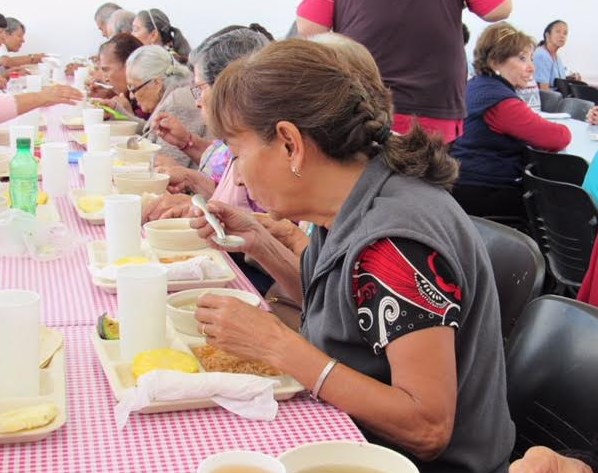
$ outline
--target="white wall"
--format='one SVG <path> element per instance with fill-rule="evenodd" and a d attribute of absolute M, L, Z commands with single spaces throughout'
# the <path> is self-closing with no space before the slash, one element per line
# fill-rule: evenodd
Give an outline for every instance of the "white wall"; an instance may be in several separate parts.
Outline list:
<path fill-rule="evenodd" d="M 27 27 L 27 40 L 22 51 L 26 53 L 43 51 L 63 55 L 63 61 L 74 55 L 88 55 L 94 53 L 103 40 L 93 21 L 93 14 L 102 1 L 96 0 L 64 0 L 50 4 L 45 0 L 12 0 L 0 6 L 0 13 L 19 18 Z M 174 26 L 180 27 L 193 47 L 197 46 L 203 38 L 222 27 L 231 24 L 247 24 L 258 21 L 277 37 L 285 35 L 295 15 L 295 8 L 300 0 L 150 0 L 115 0 L 119 4 L 132 11 L 153 7 L 159 8 L 166 12 Z M 513 0 L 515 6 L 510 22 L 539 40 L 546 24 L 559 17 L 569 23 L 570 34 L 568 43 L 561 53 L 567 66 L 581 73 L 583 77 L 598 83 L 598 51 L 596 45 L 596 21 L 598 17 L 598 3 L 594 0 Z M 487 24 L 466 12 L 464 18 L 472 33 L 469 49 L 473 48 L 476 38 Z"/>

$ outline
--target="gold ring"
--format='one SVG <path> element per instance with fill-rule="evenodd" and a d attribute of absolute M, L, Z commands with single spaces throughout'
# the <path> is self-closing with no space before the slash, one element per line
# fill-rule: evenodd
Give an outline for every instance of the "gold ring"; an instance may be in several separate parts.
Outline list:
<path fill-rule="evenodd" d="M 205 330 L 206 324 L 204 323 L 202 323 L 200 333 L 202 336 L 206 336 L 206 334 Z"/>

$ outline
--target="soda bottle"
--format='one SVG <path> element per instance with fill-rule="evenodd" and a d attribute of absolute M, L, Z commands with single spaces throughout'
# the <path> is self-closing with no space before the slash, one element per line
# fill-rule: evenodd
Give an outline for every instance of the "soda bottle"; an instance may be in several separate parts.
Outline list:
<path fill-rule="evenodd" d="M 17 153 L 11 161 L 9 169 L 11 207 L 20 209 L 31 214 L 35 215 L 37 207 L 38 193 L 38 162 L 31 152 L 31 142 L 30 138 L 17 138 Z"/>

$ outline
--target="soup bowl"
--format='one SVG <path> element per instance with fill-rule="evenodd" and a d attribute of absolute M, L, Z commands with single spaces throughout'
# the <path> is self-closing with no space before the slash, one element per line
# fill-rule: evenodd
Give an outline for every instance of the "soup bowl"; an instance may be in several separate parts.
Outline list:
<path fill-rule="evenodd" d="M 150 162 L 152 157 L 161 147 L 146 139 L 141 139 L 138 144 L 139 148 L 137 149 L 127 148 L 127 143 L 117 143 L 115 146 L 117 160 L 127 163 L 144 162 Z"/>
<path fill-rule="evenodd" d="M 164 219 L 148 222 L 143 226 L 146 237 L 151 247 L 163 250 L 186 251 L 198 250 L 207 247 L 207 241 L 200 237 L 195 229 L 191 228 L 189 224 L 190 218 L 174 218 L 170 219 Z"/>
<path fill-rule="evenodd" d="M 110 136 L 131 136 L 136 134 L 138 123 L 133 121 L 117 120 L 112 120 L 105 122 L 110 125 Z"/>
<path fill-rule="evenodd" d="M 284 464 L 287 473 L 418 473 L 418 470 L 412 462 L 404 456 L 393 450 L 373 444 L 347 441 L 330 441 L 328 442 L 318 442 L 304 445 L 290 450 L 280 455 L 279 460 Z"/>
<path fill-rule="evenodd" d="M 161 194 L 165 192 L 167 188 L 169 180 L 169 175 L 158 173 L 151 173 L 147 172 L 135 172 L 114 174 L 113 177 L 114 183 L 119 193 L 124 194 L 133 194 L 142 195 L 146 193 Z"/>

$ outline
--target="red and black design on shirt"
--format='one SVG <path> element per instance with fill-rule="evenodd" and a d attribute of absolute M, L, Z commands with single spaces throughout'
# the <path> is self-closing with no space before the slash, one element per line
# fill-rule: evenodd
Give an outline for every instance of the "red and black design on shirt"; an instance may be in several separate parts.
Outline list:
<path fill-rule="evenodd" d="M 358 310 L 358 321 L 363 338 L 371 345 L 377 354 L 381 353 L 383 348 L 396 338 L 411 332 L 425 328 L 446 325 L 458 328 L 462 292 L 456 281 L 453 271 L 441 255 L 427 246 L 412 240 L 400 238 L 387 238 L 378 241 L 363 250 L 355 264 L 353 272 L 353 294 Z"/>

